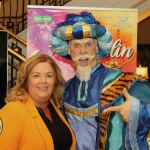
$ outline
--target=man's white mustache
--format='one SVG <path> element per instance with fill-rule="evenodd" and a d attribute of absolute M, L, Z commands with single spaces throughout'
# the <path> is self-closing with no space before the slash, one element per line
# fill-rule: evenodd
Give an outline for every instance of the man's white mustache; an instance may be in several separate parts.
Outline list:
<path fill-rule="evenodd" d="M 95 55 L 91 55 L 88 54 L 84 55 L 80 55 L 72 59 L 75 61 L 78 61 L 86 58 L 87 59 L 91 59 L 95 58 Z"/>

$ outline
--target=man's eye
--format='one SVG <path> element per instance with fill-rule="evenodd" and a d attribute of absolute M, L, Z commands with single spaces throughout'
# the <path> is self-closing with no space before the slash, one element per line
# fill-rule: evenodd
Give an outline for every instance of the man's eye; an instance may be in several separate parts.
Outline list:
<path fill-rule="evenodd" d="M 78 48 L 79 46 L 79 44 L 74 44 L 74 48 Z"/>
<path fill-rule="evenodd" d="M 87 47 L 91 47 L 91 43 L 87 43 L 86 45 Z"/>

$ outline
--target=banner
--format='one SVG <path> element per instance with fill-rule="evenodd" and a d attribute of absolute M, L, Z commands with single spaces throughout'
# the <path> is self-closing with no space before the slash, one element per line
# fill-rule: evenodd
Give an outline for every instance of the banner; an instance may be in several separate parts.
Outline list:
<path fill-rule="evenodd" d="M 110 56 L 99 60 L 101 62 L 106 66 L 112 68 L 120 69 L 125 72 L 135 72 L 136 70 L 137 43 L 137 9 L 120 9 L 98 8 L 91 8 L 71 7 L 66 7 L 42 6 L 28 6 L 28 11 L 27 42 L 28 43 L 27 50 L 27 58 L 37 53 L 44 53 L 50 55 L 52 54 L 50 36 L 57 25 L 65 20 L 66 15 L 70 13 L 74 13 L 78 14 L 84 11 L 91 12 L 96 19 L 104 26 L 108 28 L 112 35 L 113 43 L 111 51 Z M 62 69 L 63 75 L 66 80 L 74 76 L 75 70 L 74 72 L 74 67 L 71 61 L 61 56 L 55 54 L 51 56 Z"/>

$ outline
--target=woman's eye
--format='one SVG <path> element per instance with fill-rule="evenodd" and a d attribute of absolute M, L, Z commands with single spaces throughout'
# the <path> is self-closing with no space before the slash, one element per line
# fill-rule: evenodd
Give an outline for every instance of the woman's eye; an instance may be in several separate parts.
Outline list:
<path fill-rule="evenodd" d="M 39 77 L 41 75 L 35 74 L 34 73 L 33 77 Z"/>
<path fill-rule="evenodd" d="M 50 78 L 54 76 L 52 74 L 48 74 L 48 75 L 46 76 Z"/>

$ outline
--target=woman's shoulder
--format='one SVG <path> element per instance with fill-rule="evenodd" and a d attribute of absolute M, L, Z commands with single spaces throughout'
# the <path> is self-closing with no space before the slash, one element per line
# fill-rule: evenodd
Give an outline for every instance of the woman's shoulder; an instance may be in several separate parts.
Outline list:
<path fill-rule="evenodd" d="M 14 132 L 16 133 L 20 131 L 23 125 L 26 120 L 26 119 L 28 116 L 28 115 L 23 103 L 19 102 L 8 102 L 0 111 L 0 120 L 3 127 L 3 132 L 7 134 L 7 129 L 11 127 L 11 128 L 8 132 L 10 131 L 10 132 L 14 133 Z M 13 123 L 13 127 L 10 126 L 12 126 Z"/>
<path fill-rule="evenodd" d="M 25 110 L 25 106 L 24 103 L 23 103 L 19 101 L 10 101 L 12 102 L 8 102 L 0 111 L 2 113 L 14 113 L 18 114 L 24 111 Z"/>

